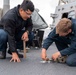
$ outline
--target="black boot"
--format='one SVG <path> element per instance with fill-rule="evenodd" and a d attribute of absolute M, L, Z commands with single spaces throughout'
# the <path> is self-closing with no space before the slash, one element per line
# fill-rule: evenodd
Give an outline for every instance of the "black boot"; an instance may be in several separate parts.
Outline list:
<path fill-rule="evenodd" d="M 0 59 L 5 59 L 6 57 L 6 50 L 4 51 L 0 51 Z"/>
<path fill-rule="evenodd" d="M 23 58 L 23 55 L 18 53 L 19 52 L 15 52 L 17 53 L 19 58 Z M 8 52 L 11 56 L 12 54 L 12 53 L 9 49 Z"/>

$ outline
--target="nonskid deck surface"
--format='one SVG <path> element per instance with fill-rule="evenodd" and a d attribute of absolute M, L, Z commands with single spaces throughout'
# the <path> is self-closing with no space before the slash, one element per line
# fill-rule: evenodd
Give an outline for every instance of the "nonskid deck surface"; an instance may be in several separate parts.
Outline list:
<path fill-rule="evenodd" d="M 52 63 L 40 63 L 41 59 L 40 54 L 41 56 L 41 49 L 33 49 L 33 48 L 30 50 L 29 51 L 27 54 L 27 58 L 24 58 L 20 60 L 23 62 L 19 63 L 17 63 L 11 62 L 10 64 L 9 60 L 11 59 L 11 56 L 7 54 L 7 59 L 2 60 L 1 58 L 0 61 L 0 75 L 75 75 L 76 73 L 76 67 L 70 67 L 65 64 L 56 63 L 50 62 Z M 57 51 L 57 50 L 54 44 L 48 49 L 47 53 L 49 58 L 50 57 L 51 57 L 52 54 Z"/>

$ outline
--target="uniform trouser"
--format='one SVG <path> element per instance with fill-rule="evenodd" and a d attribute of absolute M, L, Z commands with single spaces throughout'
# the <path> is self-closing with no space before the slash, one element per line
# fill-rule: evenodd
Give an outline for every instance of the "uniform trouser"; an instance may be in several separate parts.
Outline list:
<path fill-rule="evenodd" d="M 57 49 L 60 51 L 66 48 L 67 48 L 70 43 L 70 39 L 68 39 L 64 37 L 61 37 L 54 39 Z M 70 66 L 76 66 L 76 53 L 69 55 L 66 60 L 66 64 Z"/>
<path fill-rule="evenodd" d="M 6 51 L 7 48 L 8 36 L 7 32 L 2 29 L 0 29 L 0 51 Z M 22 49 L 23 47 L 23 41 L 21 39 L 22 35 L 24 32 L 25 31 L 20 31 L 22 32 L 18 32 L 20 33 L 15 36 L 16 41 L 15 39 L 16 43 L 16 49 Z M 32 42 L 34 35 L 33 37 L 33 33 L 30 33 L 29 38 L 30 42 Z M 29 41 L 28 40 L 28 42 L 29 42 Z"/>
<path fill-rule="evenodd" d="M 7 33 L 2 29 L 0 29 L 0 51 L 6 51 L 7 45 Z"/>

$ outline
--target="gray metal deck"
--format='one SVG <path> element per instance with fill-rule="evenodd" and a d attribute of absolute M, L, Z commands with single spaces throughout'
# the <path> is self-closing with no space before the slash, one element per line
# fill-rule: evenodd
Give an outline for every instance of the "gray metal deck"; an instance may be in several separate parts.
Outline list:
<path fill-rule="evenodd" d="M 40 63 L 41 59 L 40 57 L 41 51 L 41 49 L 37 50 L 33 49 L 28 51 L 30 52 L 28 54 L 27 52 L 27 57 L 25 60 L 24 58 L 20 60 L 23 62 L 19 63 L 17 63 L 11 62 L 10 64 L 9 60 L 12 59 L 10 57 L 12 56 L 7 55 L 7 59 L 4 60 L 0 59 L 0 75 L 75 75 L 76 73 L 76 67 L 70 67 L 65 64 L 55 63 L 50 62 L 52 63 L 42 63 L 44 64 Z M 49 58 L 51 56 L 52 54 L 52 53 L 56 52 L 57 49 L 56 48 L 54 44 L 49 48 L 49 50 L 47 52 Z"/>

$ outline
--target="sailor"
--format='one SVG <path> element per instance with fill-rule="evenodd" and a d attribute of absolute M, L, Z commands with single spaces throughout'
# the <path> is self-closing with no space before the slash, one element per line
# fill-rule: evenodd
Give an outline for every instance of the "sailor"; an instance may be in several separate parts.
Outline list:
<path fill-rule="evenodd" d="M 58 50 L 58 52 L 54 53 L 51 58 L 55 61 L 56 61 L 56 60 L 60 55 L 60 57 L 63 56 L 67 56 L 66 60 L 66 64 L 70 66 L 76 66 L 76 19 L 72 19 L 72 20 L 66 18 L 62 18 L 64 19 L 61 19 L 53 30 L 53 31 L 50 32 L 48 36 L 44 41 L 42 50 L 41 57 L 43 60 L 47 60 L 48 58 L 47 59 L 47 55 L 46 51 L 53 42 L 55 42 L 55 44 Z"/>
<path fill-rule="evenodd" d="M 24 0 L 20 6 L 19 4 L 16 8 L 15 6 L 14 8 L 9 10 L 2 18 L 0 24 L 0 50 L 1 52 L 0 57 L 1 59 L 5 59 L 6 57 L 7 42 L 8 42 L 9 48 L 8 54 L 9 52 L 12 56 L 12 59 L 9 61 L 20 62 L 20 58 L 21 58 L 24 56 L 22 55 L 17 52 L 17 45 L 19 45 L 20 48 L 20 45 L 19 44 L 22 44 L 22 40 L 27 41 L 31 38 L 27 37 L 30 35 L 33 25 L 31 19 L 31 15 L 34 10 L 34 6 L 32 2 L 29 0 Z M 25 31 L 22 31 L 23 28 L 25 28 Z"/>

